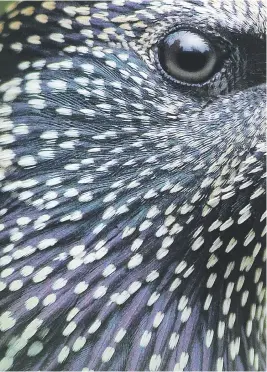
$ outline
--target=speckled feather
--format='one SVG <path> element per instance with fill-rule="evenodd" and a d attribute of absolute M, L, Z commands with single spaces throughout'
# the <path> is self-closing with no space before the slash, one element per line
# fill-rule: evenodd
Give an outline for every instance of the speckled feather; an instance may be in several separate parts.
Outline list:
<path fill-rule="evenodd" d="M 115 0 L 108 2 L 23 2 L 12 6 L 0 22 L 0 302 L 0 370 L 265 370 L 265 206 L 264 153 L 265 87 L 257 69 L 263 58 L 261 54 L 250 55 L 246 50 L 246 42 L 237 45 L 227 40 L 233 56 L 205 87 L 188 87 L 175 84 L 159 71 L 156 54 L 158 40 L 175 27 L 189 26 L 217 35 L 236 35 L 235 41 L 248 37 L 260 43 L 264 34 L 264 4 L 256 0 L 161 0 Z"/>

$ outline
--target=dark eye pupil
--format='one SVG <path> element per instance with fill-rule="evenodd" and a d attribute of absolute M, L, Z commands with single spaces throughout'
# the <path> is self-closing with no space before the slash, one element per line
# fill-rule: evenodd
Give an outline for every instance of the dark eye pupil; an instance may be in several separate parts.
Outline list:
<path fill-rule="evenodd" d="M 159 45 L 159 60 L 162 67 L 168 74 L 180 81 L 190 83 L 198 83 L 207 80 L 212 74 L 216 61 L 216 54 L 211 44 L 203 36 L 191 31 L 181 30 L 182 31 L 177 31 L 167 36 Z"/>
<path fill-rule="evenodd" d="M 183 70 L 191 72 L 196 72 L 204 68 L 207 63 L 208 59 L 208 57 L 207 53 L 203 53 L 196 51 L 184 51 L 182 50 L 178 53 L 177 58 L 177 63 Z"/>

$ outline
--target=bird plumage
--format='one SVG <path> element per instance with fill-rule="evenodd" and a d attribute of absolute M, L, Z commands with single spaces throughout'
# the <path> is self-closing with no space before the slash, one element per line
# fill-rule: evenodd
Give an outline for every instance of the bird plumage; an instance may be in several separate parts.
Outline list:
<path fill-rule="evenodd" d="M 265 215 L 264 146 L 265 92 L 263 69 L 264 5 L 259 1 L 208 0 L 202 1 L 147 0 L 137 1 L 112 0 L 99 2 L 23 2 L 15 5 L 4 15 L 0 24 L 0 146 L 0 243 L 1 247 L 0 316 L 0 370 L 263 370 L 265 366 L 264 324 L 265 320 Z M 193 86 L 175 83 L 160 69 L 157 53 L 158 42 L 167 33 L 179 26 L 191 27 L 207 33 L 226 48 L 228 55 L 223 67 L 208 83 Z"/>

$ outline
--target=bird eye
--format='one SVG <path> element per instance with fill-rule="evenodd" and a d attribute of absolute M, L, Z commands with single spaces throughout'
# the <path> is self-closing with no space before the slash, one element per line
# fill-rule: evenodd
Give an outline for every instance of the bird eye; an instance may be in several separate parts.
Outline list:
<path fill-rule="evenodd" d="M 208 39 L 196 32 L 185 30 L 178 30 L 165 37 L 160 43 L 158 49 L 158 56 L 160 65 L 165 72 L 173 78 L 183 83 L 196 84 L 207 81 L 215 71 L 218 59 L 218 56 L 216 50 Z"/>

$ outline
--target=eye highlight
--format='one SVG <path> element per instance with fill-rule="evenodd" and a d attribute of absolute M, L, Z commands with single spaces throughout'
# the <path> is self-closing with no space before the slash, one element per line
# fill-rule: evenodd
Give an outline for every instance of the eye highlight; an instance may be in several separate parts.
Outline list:
<path fill-rule="evenodd" d="M 173 78 L 180 82 L 190 84 L 198 84 L 207 81 L 214 73 L 220 58 L 215 46 L 204 36 L 199 33 L 188 30 L 178 30 L 168 35 L 159 43 L 158 50 L 158 57 L 160 65 L 165 72 Z"/>

